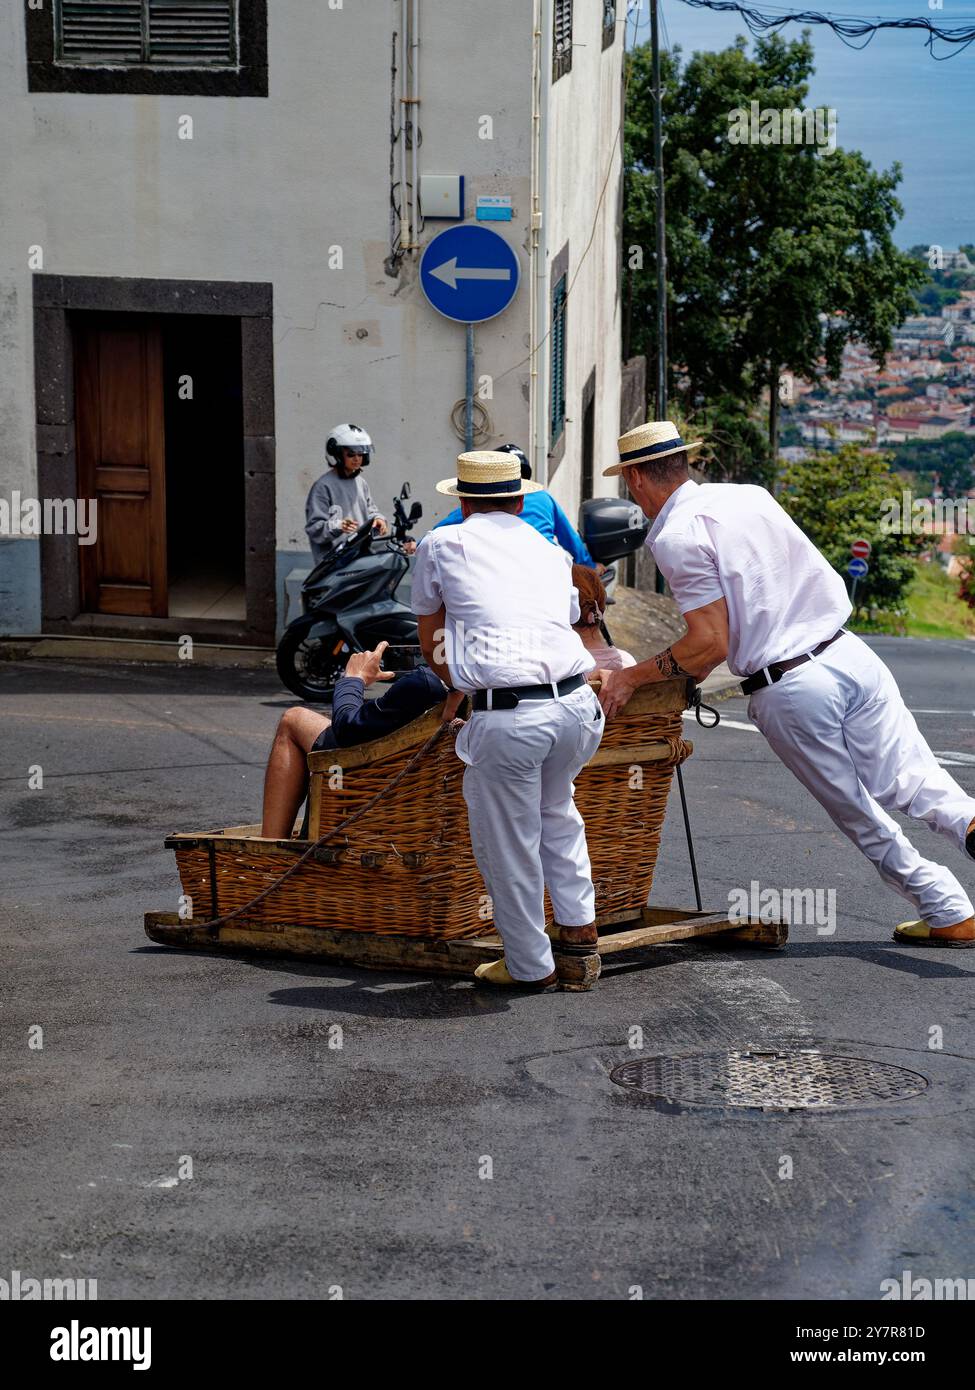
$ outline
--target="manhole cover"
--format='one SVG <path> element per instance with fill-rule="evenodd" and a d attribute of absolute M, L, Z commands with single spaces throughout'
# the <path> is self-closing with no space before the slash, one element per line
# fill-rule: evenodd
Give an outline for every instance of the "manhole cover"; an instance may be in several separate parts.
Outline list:
<path fill-rule="evenodd" d="M 926 1089 L 928 1082 L 921 1074 L 889 1064 L 865 1059 L 825 1054 L 815 1050 L 790 1051 L 739 1051 L 642 1058 L 624 1063 L 611 1071 L 611 1080 L 632 1093 L 679 1105 L 794 1110 L 834 1110 L 868 1107 L 912 1098 Z"/>

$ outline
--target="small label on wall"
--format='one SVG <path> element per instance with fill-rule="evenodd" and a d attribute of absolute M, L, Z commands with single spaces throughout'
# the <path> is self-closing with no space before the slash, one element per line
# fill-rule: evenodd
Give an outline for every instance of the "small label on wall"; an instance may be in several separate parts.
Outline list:
<path fill-rule="evenodd" d="M 490 195 L 477 196 L 476 205 L 476 220 L 481 221 L 495 220 L 506 221 L 512 220 L 512 196 Z"/>

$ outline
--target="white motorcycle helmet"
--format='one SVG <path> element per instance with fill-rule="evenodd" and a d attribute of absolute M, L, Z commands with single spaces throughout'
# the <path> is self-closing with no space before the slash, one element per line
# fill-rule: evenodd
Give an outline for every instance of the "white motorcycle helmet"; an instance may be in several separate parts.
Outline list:
<path fill-rule="evenodd" d="M 342 465 L 343 459 L 339 451 L 343 449 L 353 449 L 363 456 L 361 466 L 366 467 L 370 462 L 373 448 L 371 438 L 367 432 L 355 424 L 345 423 L 333 428 L 326 441 L 326 458 L 328 466 L 334 468 Z"/>

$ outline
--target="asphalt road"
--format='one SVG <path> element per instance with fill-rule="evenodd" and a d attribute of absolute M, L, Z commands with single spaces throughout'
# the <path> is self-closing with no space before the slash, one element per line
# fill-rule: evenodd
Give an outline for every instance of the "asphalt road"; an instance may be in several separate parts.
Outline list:
<path fill-rule="evenodd" d="M 494 999 L 463 981 L 171 952 L 146 942 L 140 921 L 146 908 L 175 910 L 179 882 L 163 835 L 257 818 L 264 756 L 278 715 L 291 701 L 268 673 L 34 663 L 0 665 L 0 865 L 4 914 L 0 1039 L 4 1114 L 0 1277 L 97 1278 L 99 1298 L 327 1297 L 420 1299 L 709 1298 L 879 1298 L 881 1279 L 972 1277 L 973 951 L 912 952 L 889 939 L 910 908 L 886 888 L 747 725 L 743 700 L 724 703 L 721 728 L 692 731 L 697 751 L 685 770 L 705 903 L 724 910 L 730 891 L 750 885 L 836 889 L 836 933 L 795 925 L 788 949 L 775 953 L 673 945 L 608 966 L 595 992 Z M 922 1095 L 880 1107 L 827 1114 L 660 1111 L 632 1099 L 608 1079 L 608 1067 L 637 1056 L 742 1048 L 809 1048 L 896 1064 L 928 1078 Z M 878 640 L 931 744 L 975 794 L 975 647 L 968 643 Z M 691 892 L 677 799 L 670 809 L 652 902 L 690 905 Z M 975 865 L 918 826 L 921 843 L 975 891 Z M 28 768 L 43 768 L 43 788 L 27 790 Z M 643 1028 L 642 1053 L 627 1046 L 632 1027 Z M 345 1035 L 341 1051 L 327 1044 L 334 1023 Z"/>

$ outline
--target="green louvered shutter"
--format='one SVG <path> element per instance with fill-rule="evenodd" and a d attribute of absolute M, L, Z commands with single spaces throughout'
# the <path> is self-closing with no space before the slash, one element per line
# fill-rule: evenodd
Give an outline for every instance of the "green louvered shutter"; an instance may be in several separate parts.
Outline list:
<path fill-rule="evenodd" d="M 233 66 L 236 61 L 236 17 L 234 0 L 148 0 L 148 26 L 149 60 L 154 64 L 177 64 L 183 66 Z"/>
<path fill-rule="evenodd" d="M 55 0 L 56 57 L 59 62 L 93 65 L 135 66 L 228 67 L 237 65 L 237 0 Z"/>
<path fill-rule="evenodd" d="M 553 19 L 553 81 L 571 70 L 572 50 L 572 0 L 555 0 Z"/>
<path fill-rule="evenodd" d="M 550 401 L 551 447 L 555 445 L 563 432 L 565 419 L 565 324 L 567 299 L 566 288 L 566 276 L 562 275 L 553 290 L 552 302 L 551 347 L 551 384 Z"/>
<path fill-rule="evenodd" d="M 56 56 L 59 61 L 72 63 L 138 65 L 143 61 L 143 27 L 144 9 L 143 0 L 60 0 L 55 10 L 56 30 Z"/>

